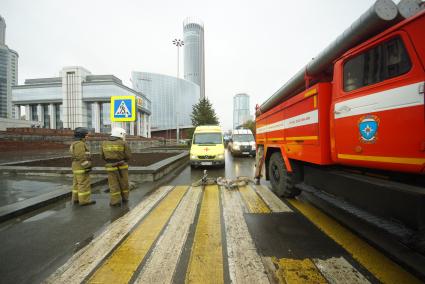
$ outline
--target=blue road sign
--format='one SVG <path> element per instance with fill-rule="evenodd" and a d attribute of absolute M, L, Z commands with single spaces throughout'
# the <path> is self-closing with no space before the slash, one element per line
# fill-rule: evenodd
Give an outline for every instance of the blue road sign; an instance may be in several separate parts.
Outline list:
<path fill-rule="evenodd" d="M 111 121 L 120 122 L 131 121 L 135 121 L 136 119 L 136 108 L 135 97 L 133 96 L 115 96 L 111 97 L 111 108 L 110 115 Z"/>

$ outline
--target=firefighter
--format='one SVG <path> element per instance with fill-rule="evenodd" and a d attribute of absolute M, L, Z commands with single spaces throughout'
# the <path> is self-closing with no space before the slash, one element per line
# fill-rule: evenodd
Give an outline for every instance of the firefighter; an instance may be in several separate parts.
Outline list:
<path fill-rule="evenodd" d="M 89 172 L 90 172 L 92 165 L 89 150 L 85 141 L 87 139 L 89 132 L 87 128 L 81 127 L 77 127 L 74 132 L 74 136 L 76 141 L 72 143 L 70 147 L 70 151 L 72 158 L 73 183 L 72 196 L 73 203 L 78 203 L 82 206 L 95 204 L 96 202 L 91 199 L 91 189 Z"/>
<path fill-rule="evenodd" d="M 256 165 L 256 167 L 254 179 L 255 179 L 255 182 L 258 186 L 260 183 L 260 179 L 262 175 L 261 173 L 264 162 L 264 147 L 263 145 L 259 145 L 257 148 L 256 159 L 255 167 Z"/>
<path fill-rule="evenodd" d="M 102 157 L 106 162 L 105 167 L 108 173 L 108 180 L 110 191 L 110 206 L 116 206 L 120 205 L 122 199 L 124 203 L 128 201 L 129 195 L 128 166 L 128 162 L 131 156 L 131 149 L 125 141 L 126 132 L 123 128 L 112 128 L 110 140 L 102 142 L 101 153 Z"/>

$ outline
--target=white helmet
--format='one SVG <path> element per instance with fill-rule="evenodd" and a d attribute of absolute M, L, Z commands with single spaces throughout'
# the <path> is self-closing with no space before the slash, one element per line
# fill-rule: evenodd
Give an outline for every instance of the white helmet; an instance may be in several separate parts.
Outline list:
<path fill-rule="evenodd" d="M 125 139 L 126 131 L 125 129 L 118 127 L 114 127 L 116 128 L 113 128 L 111 132 L 111 136 L 114 137 Z"/>

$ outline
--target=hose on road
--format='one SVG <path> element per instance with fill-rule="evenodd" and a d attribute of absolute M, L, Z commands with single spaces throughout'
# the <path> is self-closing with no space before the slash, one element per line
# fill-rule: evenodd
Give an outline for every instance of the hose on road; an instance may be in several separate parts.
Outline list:
<path fill-rule="evenodd" d="M 194 187 L 210 185 L 217 185 L 222 186 L 229 190 L 234 190 L 247 185 L 251 183 L 255 184 L 256 182 L 252 179 L 248 177 L 244 176 L 240 176 L 235 179 L 228 179 L 221 177 L 216 178 L 212 178 L 208 177 L 207 170 L 204 170 L 204 174 L 202 178 L 199 180 L 191 184 Z"/>

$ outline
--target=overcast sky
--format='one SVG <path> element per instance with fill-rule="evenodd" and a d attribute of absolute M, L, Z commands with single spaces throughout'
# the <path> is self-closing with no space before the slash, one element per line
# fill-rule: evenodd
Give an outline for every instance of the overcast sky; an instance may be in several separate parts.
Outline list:
<path fill-rule="evenodd" d="M 123 83 L 131 87 L 130 77 L 132 71 L 153 72 L 176 76 L 177 70 L 176 48 L 172 43 L 173 38 L 183 38 L 182 23 L 187 16 L 197 17 L 203 21 L 205 30 L 206 94 L 213 104 L 223 127 L 229 130 L 232 126 L 232 97 L 238 93 L 246 93 L 250 95 L 251 113 L 256 103 L 261 104 L 312 58 L 324 48 L 366 10 L 373 4 L 374 0 L 307 0 L 303 1 L 273 0 L 254 1 L 242 0 L 233 1 L 171 0 L 124 0 L 116 1 L 92 0 L 0 0 L 0 14 L 7 20 L 6 44 L 19 53 L 19 84 L 23 83 L 25 79 L 57 76 L 63 66 L 76 65 L 83 66 L 95 74 L 112 74 L 123 80 Z M 183 74 L 183 53 L 181 50 L 180 65 L 180 74 Z"/>

